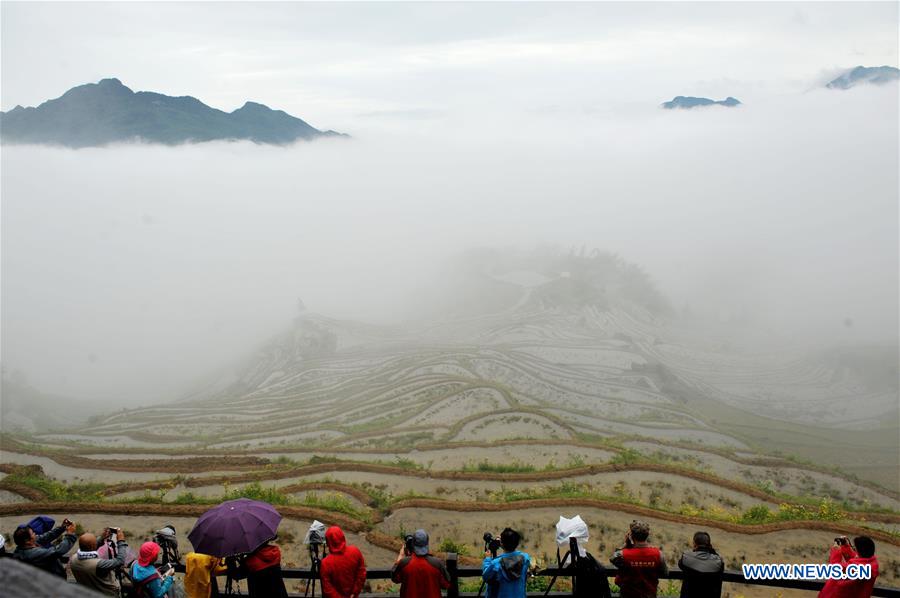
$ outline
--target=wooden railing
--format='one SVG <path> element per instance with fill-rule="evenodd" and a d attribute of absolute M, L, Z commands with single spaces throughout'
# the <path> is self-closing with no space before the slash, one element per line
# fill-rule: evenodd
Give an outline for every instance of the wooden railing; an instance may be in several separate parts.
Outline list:
<path fill-rule="evenodd" d="M 740 571 L 724 571 L 723 582 L 750 585 L 805 590 L 817 593 L 825 584 L 821 581 L 791 580 L 747 580 Z M 455 598 L 475 596 L 475 592 L 461 593 L 459 588 L 461 579 L 481 578 L 481 568 L 460 568 L 455 553 L 447 556 L 446 564 L 451 577 L 451 587 L 446 592 L 446 598 Z M 321 588 L 317 581 L 313 585 L 311 571 L 307 569 L 282 569 L 282 577 L 286 580 L 305 580 L 310 583 L 307 598 L 311 597 L 314 588 L 316 597 L 321 597 Z M 565 578 L 574 576 L 571 568 L 558 569 L 553 567 L 536 571 L 535 576 Z M 872 597 L 900 598 L 900 587 L 875 586 Z M 391 576 L 391 569 L 367 569 L 367 580 L 389 580 Z M 672 569 L 660 579 L 680 580 L 684 578 L 683 572 L 677 569 Z M 391 597 L 396 598 L 397 594 L 364 594 L 363 598 L 374 598 Z M 556 597 L 573 595 L 571 591 L 553 591 L 548 595 Z M 614 568 L 605 568 L 607 576 L 613 577 L 617 574 Z M 224 597 L 224 577 L 219 582 L 220 596 Z M 544 596 L 544 592 L 528 593 L 529 598 L 536 598 Z M 184 565 L 179 565 L 175 570 L 184 573 Z M 304 597 L 303 593 L 297 594 L 291 593 L 290 597 Z M 231 596 L 239 597 L 248 595 L 244 593 L 235 593 Z M 242 589 L 246 588 L 246 582 L 240 584 Z M 573 581 L 577 585 L 577 575 Z"/>

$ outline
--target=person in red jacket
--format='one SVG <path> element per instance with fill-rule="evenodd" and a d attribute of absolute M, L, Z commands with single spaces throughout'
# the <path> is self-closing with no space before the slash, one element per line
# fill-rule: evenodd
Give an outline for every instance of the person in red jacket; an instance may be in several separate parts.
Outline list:
<path fill-rule="evenodd" d="M 402 548 L 392 569 L 392 581 L 401 584 L 400 598 L 441 598 L 441 589 L 448 589 L 451 584 L 450 575 L 443 562 L 429 553 L 429 539 L 427 534 L 424 530 L 418 529 L 409 540 L 408 544 Z"/>
<path fill-rule="evenodd" d="M 872 594 L 876 579 L 878 575 L 878 561 L 875 555 L 875 543 L 869 536 L 861 536 L 854 538 L 852 546 L 847 536 L 842 536 L 836 540 L 830 550 L 828 563 L 833 564 L 840 564 L 845 571 L 849 564 L 867 564 L 871 566 L 871 579 L 849 579 L 843 580 L 829 579 L 819 594 L 819 598 L 869 598 Z"/>
<path fill-rule="evenodd" d="M 626 535 L 624 547 L 616 551 L 610 560 L 619 569 L 614 582 L 620 587 L 620 598 L 655 598 L 657 594 L 658 582 L 660 577 L 668 573 L 667 565 L 658 548 L 649 544 L 650 526 L 645 522 L 634 520 L 630 525 L 629 531 Z"/>
<path fill-rule="evenodd" d="M 266 543 L 258 548 L 251 554 L 241 561 L 236 572 L 229 570 L 229 576 L 238 579 L 247 577 L 248 593 L 251 598 L 287 598 L 288 595 L 282 578 L 281 563 L 281 551 L 277 545 Z M 233 565 L 233 561 L 226 561 L 229 565 Z"/>
<path fill-rule="evenodd" d="M 347 545 L 344 533 L 338 526 L 332 526 L 326 532 L 325 536 L 329 554 L 322 559 L 320 566 L 322 593 L 324 598 L 356 598 L 362 592 L 366 577 L 366 571 L 364 558 L 358 548 L 352 545 Z"/>

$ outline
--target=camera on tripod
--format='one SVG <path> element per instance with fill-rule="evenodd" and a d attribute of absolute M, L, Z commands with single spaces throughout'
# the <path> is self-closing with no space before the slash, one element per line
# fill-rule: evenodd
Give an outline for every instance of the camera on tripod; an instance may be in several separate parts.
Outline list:
<path fill-rule="evenodd" d="M 155 532 L 154 541 L 161 547 L 162 561 L 165 564 L 180 562 L 180 556 L 178 550 L 178 544 L 175 527 L 170 524 L 163 527 Z"/>
<path fill-rule="evenodd" d="M 326 544 L 326 539 L 325 534 L 326 530 L 325 525 L 317 520 L 314 520 L 310 526 L 304 538 L 303 543 L 307 545 L 310 558 L 310 570 L 311 574 L 307 581 L 304 593 L 304 597 L 310 596 L 314 598 L 316 594 L 315 586 L 319 577 L 321 558 L 324 558 L 324 549 L 320 558 L 320 547 Z"/>
<path fill-rule="evenodd" d="M 491 532 L 485 532 L 483 535 L 484 544 L 485 548 L 484 547 L 485 552 L 490 552 L 494 557 L 501 546 L 501 542 L 499 538 L 495 537 Z"/>

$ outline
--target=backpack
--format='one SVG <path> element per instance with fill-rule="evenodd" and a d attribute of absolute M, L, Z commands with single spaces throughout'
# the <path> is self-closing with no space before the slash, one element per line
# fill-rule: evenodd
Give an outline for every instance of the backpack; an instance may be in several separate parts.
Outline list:
<path fill-rule="evenodd" d="M 138 582 L 132 579 L 132 587 L 131 598 L 147 598 L 150 594 L 145 594 L 144 590 L 153 580 L 162 580 L 162 576 L 157 571 Z"/>

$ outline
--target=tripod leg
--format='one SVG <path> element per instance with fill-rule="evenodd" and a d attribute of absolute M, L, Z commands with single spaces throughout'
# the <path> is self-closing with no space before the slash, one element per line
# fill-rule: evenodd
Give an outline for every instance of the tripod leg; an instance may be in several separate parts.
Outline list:
<path fill-rule="evenodd" d="M 557 566 L 560 570 L 570 556 L 570 552 L 567 551 L 560 562 L 559 557 L 559 551 L 557 551 L 557 556 L 558 562 Z M 544 594 L 545 598 L 548 595 L 558 577 L 558 573 L 553 576 L 549 585 L 547 589 Z"/>

